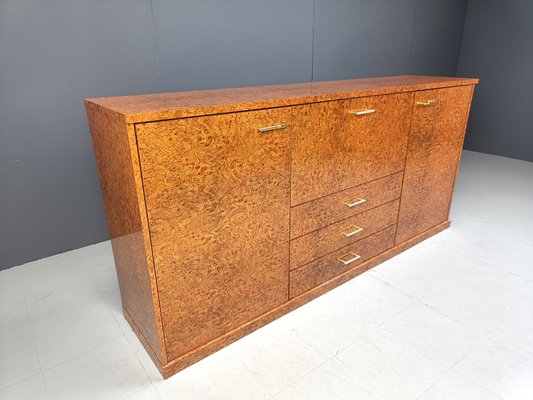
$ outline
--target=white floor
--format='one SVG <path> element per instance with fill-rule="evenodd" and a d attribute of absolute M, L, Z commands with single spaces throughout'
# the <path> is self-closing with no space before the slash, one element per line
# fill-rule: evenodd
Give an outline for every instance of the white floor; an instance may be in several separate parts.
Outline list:
<path fill-rule="evenodd" d="M 533 164 L 466 151 L 462 163 L 452 214 L 452 228 L 434 237 L 196 364 L 164 382 L 121 314 L 120 301 L 109 242 L 87 247 L 0 272 L 0 399 L 89 399 L 93 400 L 210 399 L 383 399 L 460 400 L 533 399 Z"/>

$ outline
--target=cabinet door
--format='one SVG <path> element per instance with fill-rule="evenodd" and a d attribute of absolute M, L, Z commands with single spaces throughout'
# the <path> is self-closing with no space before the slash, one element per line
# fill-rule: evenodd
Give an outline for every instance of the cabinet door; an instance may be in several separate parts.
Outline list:
<path fill-rule="evenodd" d="M 396 244 L 401 243 L 448 219 L 448 213 L 458 165 L 461 153 L 473 86 L 462 86 L 449 88 L 416 92 L 414 100 L 411 129 L 408 146 Z"/>
<path fill-rule="evenodd" d="M 294 134 L 292 161 L 291 201 L 293 206 L 389 175 L 403 170 L 409 129 L 409 120 L 413 93 L 367 97 L 350 100 L 326 102 L 296 107 L 293 118 Z"/>
<path fill-rule="evenodd" d="M 289 248 L 289 228 L 290 110 L 286 108 L 173 120 L 136 125 L 142 176 L 144 186 L 166 345 L 169 360 L 200 346 L 280 305 L 288 300 Z M 287 128 L 261 131 L 257 128 L 285 124 Z"/>

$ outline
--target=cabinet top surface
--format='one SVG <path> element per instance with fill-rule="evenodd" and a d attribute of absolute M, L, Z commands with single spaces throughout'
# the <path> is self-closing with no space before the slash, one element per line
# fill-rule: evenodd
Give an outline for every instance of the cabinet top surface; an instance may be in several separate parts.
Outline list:
<path fill-rule="evenodd" d="M 433 89 L 445 87 L 477 84 L 479 79 L 448 77 L 426 76 L 407 76 L 398 76 L 303 83 L 266 86 L 176 92 L 86 99 L 86 103 L 91 103 L 122 115 L 127 123 L 134 123 L 222 113 L 274 107 L 288 106 L 315 102 L 412 91 Z"/>

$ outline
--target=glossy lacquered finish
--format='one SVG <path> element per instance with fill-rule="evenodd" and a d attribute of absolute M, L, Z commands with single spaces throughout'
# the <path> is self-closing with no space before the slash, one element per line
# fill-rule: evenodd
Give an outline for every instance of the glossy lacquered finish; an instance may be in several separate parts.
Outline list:
<path fill-rule="evenodd" d="M 151 245 L 147 222 L 135 135 L 133 125 L 126 125 L 118 114 L 91 103 L 86 104 L 90 127 L 93 137 L 93 143 L 105 205 L 107 219 L 123 307 L 129 314 L 142 341 L 154 361 L 159 364 L 166 363 L 166 357 L 159 308 L 159 296 L 155 283 L 155 272 L 151 252 Z"/>
<path fill-rule="evenodd" d="M 124 311 L 126 317 L 164 376 L 169 376 L 338 285 L 449 226 L 448 213 L 475 79 L 408 76 L 253 88 L 233 89 L 85 100 L 105 202 Z"/>
<path fill-rule="evenodd" d="M 385 204 L 332 224 L 290 241 L 290 256 L 291 270 L 299 267 L 318 258 L 346 245 L 359 240 L 396 223 L 398 218 L 399 200 L 394 200 Z"/>
<path fill-rule="evenodd" d="M 291 239 L 296 238 L 305 234 L 341 220 L 360 213 L 400 197 L 403 175 L 403 171 L 383 178 L 372 181 L 305 203 L 299 205 L 291 208 Z"/>
<path fill-rule="evenodd" d="M 288 109 L 266 110 L 139 124 L 136 128 L 152 243 L 168 358 L 172 359 L 194 349 L 263 314 L 288 300 L 288 269 L 290 132 L 275 129 L 263 134 L 258 128 L 288 122 L 291 116 Z"/>
<path fill-rule="evenodd" d="M 131 123 L 172 119 L 195 116 L 216 114 L 329 101 L 388 94 L 476 84 L 479 80 L 466 78 L 427 76 L 407 76 L 399 76 L 331 81 L 252 87 L 165 93 L 87 99 L 93 103 L 114 111 L 123 116 L 125 122 Z"/>
<path fill-rule="evenodd" d="M 393 247 L 396 229 L 396 225 L 392 225 L 384 230 L 345 246 L 292 271 L 290 275 L 290 294 L 291 298 L 295 297 L 361 264 Z"/>
<path fill-rule="evenodd" d="M 473 86 L 460 87 L 416 92 L 415 97 L 402 194 L 402 205 L 400 212 L 396 244 L 408 240 L 419 233 L 448 219 L 448 213 L 462 147 L 472 94 Z"/>
<path fill-rule="evenodd" d="M 409 122 L 413 93 L 403 93 L 391 95 L 360 98 L 352 100 L 318 103 L 294 108 L 293 123 L 294 127 L 291 174 L 291 202 L 293 206 L 349 188 L 403 170 L 409 130 Z M 369 109 L 375 112 L 358 115 L 353 112 L 364 112 Z"/>

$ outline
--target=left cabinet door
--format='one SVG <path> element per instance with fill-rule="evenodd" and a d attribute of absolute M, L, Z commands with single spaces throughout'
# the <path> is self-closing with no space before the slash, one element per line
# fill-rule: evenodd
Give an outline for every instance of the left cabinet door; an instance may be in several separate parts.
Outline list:
<path fill-rule="evenodd" d="M 289 251 L 290 165 L 290 108 L 282 108 L 137 124 L 136 130 L 143 182 L 168 359 L 172 360 L 244 324 L 288 300 Z"/>

